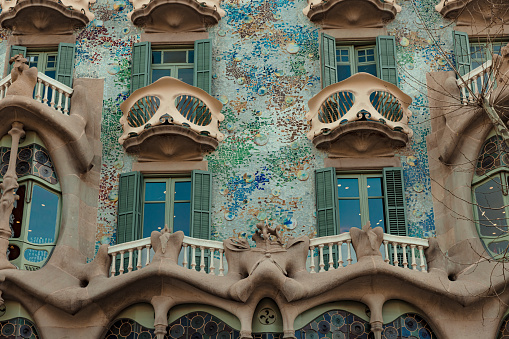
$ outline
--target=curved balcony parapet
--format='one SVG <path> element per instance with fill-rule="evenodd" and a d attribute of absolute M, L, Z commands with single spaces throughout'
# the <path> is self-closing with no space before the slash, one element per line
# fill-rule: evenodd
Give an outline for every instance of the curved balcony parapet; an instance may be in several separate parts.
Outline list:
<path fill-rule="evenodd" d="M 393 20 L 397 14 L 401 11 L 401 6 L 397 5 L 395 0 L 308 0 L 308 5 L 303 9 L 303 13 L 313 22 L 320 24 L 327 28 L 365 27 L 382 27 L 387 23 Z"/>
<path fill-rule="evenodd" d="M 310 110 L 306 115 L 307 120 L 311 122 L 311 129 L 306 136 L 311 140 L 324 133 L 328 133 L 348 123 L 355 122 L 360 120 L 379 122 L 393 130 L 403 132 L 410 138 L 414 132 L 408 127 L 408 120 L 412 114 L 408 107 L 413 100 L 393 84 L 386 82 L 366 73 L 358 73 L 343 81 L 326 87 L 311 99 L 308 103 Z"/>
<path fill-rule="evenodd" d="M 226 13 L 220 6 L 219 0 L 130 0 L 133 4 L 134 10 L 127 15 L 135 25 L 144 27 L 147 32 L 171 32 L 194 31 L 203 31 L 209 26 L 217 24 Z"/>
<path fill-rule="evenodd" d="M 61 0 L 57 1 L 51 0 L 0 0 L 0 6 L 2 10 L 0 16 L 0 23 L 3 28 L 12 29 L 15 33 L 26 34 L 42 33 L 49 34 L 60 34 L 71 33 L 77 28 L 83 27 L 95 18 L 94 14 L 90 12 L 89 8 L 90 4 L 95 3 L 96 0 Z"/>
<path fill-rule="evenodd" d="M 502 25 L 509 20 L 509 13 L 507 9 L 507 0 L 495 0 L 491 1 L 481 0 L 440 0 L 440 2 L 434 7 L 444 18 L 451 19 L 456 21 L 457 26 L 462 26 L 471 25 L 484 27 L 482 32 L 485 34 L 486 26 L 495 24 Z"/>

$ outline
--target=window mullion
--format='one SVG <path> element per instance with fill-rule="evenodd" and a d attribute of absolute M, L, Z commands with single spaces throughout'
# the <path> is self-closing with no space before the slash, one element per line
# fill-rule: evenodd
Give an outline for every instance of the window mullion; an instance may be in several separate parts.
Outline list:
<path fill-rule="evenodd" d="M 361 223 L 360 227 L 364 226 L 369 220 L 368 194 L 367 191 L 367 176 L 365 175 L 360 175 L 359 180 L 359 193 L 360 203 L 361 219 Z"/>
<path fill-rule="evenodd" d="M 175 185 L 175 181 L 173 178 L 169 178 L 167 181 L 166 208 L 164 209 L 167 211 L 165 220 L 172 233 L 173 233 L 173 229 L 174 227 L 173 223 L 174 219 L 174 199 Z"/>

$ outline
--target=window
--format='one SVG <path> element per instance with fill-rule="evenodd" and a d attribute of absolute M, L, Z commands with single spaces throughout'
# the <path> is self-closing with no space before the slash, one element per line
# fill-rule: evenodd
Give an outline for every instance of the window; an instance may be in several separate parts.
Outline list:
<path fill-rule="evenodd" d="M 509 155 L 507 147 L 501 137 L 491 133 L 483 145 L 477 161 L 475 172 L 472 184 L 475 221 L 480 238 L 489 254 L 496 259 L 506 259 L 509 245 L 509 231 L 507 223 L 507 216 L 509 212 L 508 178 L 509 172 Z"/>
<path fill-rule="evenodd" d="M 352 75 L 359 72 L 365 72 L 376 76 L 385 81 L 398 85 L 398 78 L 396 64 L 395 38 L 392 36 L 378 36 L 375 41 L 367 42 L 349 43 L 337 42 L 334 37 L 322 33 L 321 42 L 322 85 L 325 87 L 348 78 Z"/>
<path fill-rule="evenodd" d="M 131 87 L 131 93 L 138 89 L 146 86 L 164 76 L 171 76 L 196 87 L 200 88 L 209 93 L 211 88 L 211 66 L 212 60 L 211 43 L 211 39 L 196 40 L 193 48 L 177 46 L 174 48 L 157 48 L 152 46 L 150 42 L 145 42 L 135 43 L 133 47 L 132 58 Z"/>
<path fill-rule="evenodd" d="M 16 164 L 16 171 L 18 178 L 19 187 L 16 192 L 19 198 L 15 203 L 10 222 L 12 234 L 9 243 L 9 260 L 20 269 L 35 270 L 43 266 L 49 257 L 57 241 L 60 223 L 61 198 L 59 181 L 48 153 L 35 133 L 27 132 L 26 138 L 19 146 Z M 10 136 L 5 136 L 0 142 L 0 182 L 8 169 L 10 153 Z"/>
<path fill-rule="evenodd" d="M 194 170 L 189 177 L 162 175 L 155 177 L 145 177 L 139 172 L 132 172 L 121 174 L 119 184 L 118 220 L 117 227 L 117 243 L 123 243 L 147 237 L 155 230 L 161 230 L 166 224 L 174 232 L 181 230 L 187 235 L 195 238 L 208 239 L 210 234 L 211 188 L 211 173 L 204 171 Z"/>
<path fill-rule="evenodd" d="M 57 48 L 44 50 L 27 49 L 27 47 L 21 46 L 10 46 L 10 58 L 20 53 L 27 58 L 30 67 L 37 67 L 38 71 L 56 80 L 69 87 L 72 87 L 72 82 L 74 66 L 75 46 L 74 44 L 60 43 Z M 13 65 L 9 65 L 8 74 L 10 74 Z"/>

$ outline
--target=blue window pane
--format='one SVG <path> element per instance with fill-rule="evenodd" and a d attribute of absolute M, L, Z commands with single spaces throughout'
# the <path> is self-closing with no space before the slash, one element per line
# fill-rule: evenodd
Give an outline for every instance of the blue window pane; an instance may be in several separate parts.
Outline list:
<path fill-rule="evenodd" d="M 188 61 L 186 62 L 190 63 L 194 63 L 194 50 L 189 50 L 188 53 Z"/>
<path fill-rule="evenodd" d="M 507 255 L 505 254 L 509 253 L 509 247 L 508 249 L 509 243 L 508 241 L 501 241 L 499 242 L 492 242 L 487 245 L 489 250 L 493 253 L 496 254 L 502 254 Z"/>
<path fill-rule="evenodd" d="M 369 218 L 371 225 L 371 227 L 382 227 L 385 232 L 385 227 L 384 206 L 383 199 L 379 198 L 375 199 L 371 198 L 372 199 L 368 199 L 369 214 Z"/>
<path fill-rule="evenodd" d="M 163 63 L 186 63 L 187 58 L 186 57 L 186 51 L 164 51 L 163 58 Z"/>
<path fill-rule="evenodd" d="M 183 231 L 186 236 L 190 236 L 190 202 L 184 203 L 175 203 L 174 205 L 173 228 L 173 232 Z"/>
<path fill-rule="evenodd" d="M 38 244 L 47 244 L 55 242 L 55 236 L 58 219 L 58 214 L 59 196 L 39 186 L 34 185 L 33 190 L 29 226 L 27 234 L 27 241 Z"/>
<path fill-rule="evenodd" d="M 152 54 L 152 63 L 155 64 L 161 64 L 162 59 L 161 56 L 162 51 L 153 51 Z"/>
<path fill-rule="evenodd" d="M 193 69 L 187 68 L 189 69 L 179 69 L 178 72 L 178 79 L 190 85 L 193 85 Z"/>
<path fill-rule="evenodd" d="M 30 249 L 31 248 L 24 250 L 24 256 L 26 260 L 37 263 L 45 260 L 48 256 L 48 252 L 44 250 L 40 250 Z"/>
<path fill-rule="evenodd" d="M 169 69 L 153 69 L 152 72 L 152 82 L 154 82 L 161 78 L 165 76 L 171 76 L 171 70 Z"/>
<path fill-rule="evenodd" d="M 164 182 L 146 182 L 145 185 L 145 201 L 165 201 L 166 199 L 166 183 Z"/>
<path fill-rule="evenodd" d="M 49 76 L 50 78 L 55 79 L 56 75 L 56 71 L 55 70 L 51 70 L 49 71 L 45 71 L 45 75 Z M 51 96 L 48 97 L 51 98 Z"/>
<path fill-rule="evenodd" d="M 358 51 L 358 62 L 366 62 L 366 52 L 365 50 L 362 50 Z"/>
<path fill-rule="evenodd" d="M 150 237 L 152 231 L 160 231 L 164 228 L 165 220 L 165 203 L 144 203 L 143 224 L 143 238 Z"/>
<path fill-rule="evenodd" d="M 338 196 L 339 198 L 344 197 L 359 197 L 358 180 L 357 178 L 338 178 L 337 181 Z"/>
<path fill-rule="evenodd" d="M 183 182 L 175 182 L 175 193 L 174 197 L 175 201 L 186 200 L 190 200 L 191 198 L 191 183 L 190 181 L 187 181 Z"/>
<path fill-rule="evenodd" d="M 479 228 L 482 236 L 489 236 L 493 237 L 507 234 L 507 224 L 506 222 L 503 196 L 499 179 L 497 178 L 478 186 L 475 190 L 475 194 L 477 203 Z"/>
<path fill-rule="evenodd" d="M 367 188 L 368 196 L 372 197 L 376 197 L 383 196 L 382 189 L 382 178 L 367 178 Z"/>
<path fill-rule="evenodd" d="M 339 217 L 340 233 L 347 232 L 353 227 L 362 228 L 361 222 L 360 201 L 356 199 L 355 200 L 339 200 Z"/>
<path fill-rule="evenodd" d="M 369 65 L 360 65 L 358 68 L 358 72 L 365 72 L 370 74 L 374 76 L 377 76 L 376 64 L 371 64 Z"/>
<path fill-rule="evenodd" d="M 337 65 L 338 81 L 338 82 L 346 79 L 350 77 L 351 75 L 351 69 L 350 65 Z"/>

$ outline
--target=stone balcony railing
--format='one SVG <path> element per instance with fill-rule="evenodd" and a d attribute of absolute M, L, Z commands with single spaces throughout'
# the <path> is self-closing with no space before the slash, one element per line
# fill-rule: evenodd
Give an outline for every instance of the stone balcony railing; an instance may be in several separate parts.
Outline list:
<path fill-rule="evenodd" d="M 38 72 L 36 84 L 33 97 L 36 101 L 46 104 L 57 111 L 66 115 L 69 115 L 70 103 L 70 99 L 73 93 L 73 89 L 63 84 L 56 80 L 49 77 L 43 73 Z M 12 83 L 11 76 L 10 74 L 0 81 L 0 100 L 5 98 L 7 90 Z"/>
<path fill-rule="evenodd" d="M 308 4 L 303 10 L 304 15 L 308 16 L 311 21 L 321 25 L 325 28 L 343 28 L 382 27 L 394 19 L 397 14 L 401 11 L 401 6 L 397 5 L 395 0 L 308 0 Z"/>
<path fill-rule="evenodd" d="M 454 20 L 457 26 L 478 26 L 472 31 L 483 36 L 488 35 L 495 35 L 504 34 L 502 27 L 492 27 L 500 25 L 503 27 L 509 18 L 509 13 L 507 9 L 507 0 L 494 0 L 490 1 L 480 0 L 441 0 L 434 8 L 445 18 Z"/>
<path fill-rule="evenodd" d="M 457 79 L 457 84 L 461 92 L 461 100 L 464 106 L 470 103 L 478 102 L 480 96 L 489 100 L 493 91 L 496 86 L 496 79 L 493 70 L 493 64 L 492 60 L 489 60 L 470 72 Z"/>
<path fill-rule="evenodd" d="M 351 236 L 349 232 L 343 234 L 312 239 L 309 243 L 309 253 L 306 266 L 309 273 L 319 273 L 349 266 L 356 263 L 356 255 Z M 184 236 L 177 265 L 188 269 L 211 275 L 224 276 L 228 270 L 228 264 L 224 254 L 225 250 L 222 242 L 209 240 L 198 239 Z M 429 247 L 428 239 L 383 234 L 382 254 L 386 263 L 392 266 L 426 272 L 427 263 L 423 251 Z M 112 263 L 110 271 L 110 277 L 139 270 L 150 265 L 154 254 L 151 238 L 145 238 L 136 241 L 110 246 L 108 252 L 112 259 Z M 328 261 L 324 262 L 324 253 L 330 253 L 331 250 L 335 255 L 328 256 Z"/>
<path fill-rule="evenodd" d="M 124 132 L 119 140 L 127 152 L 135 153 L 147 158 L 190 160 L 200 160 L 203 152 L 215 150 L 219 141 L 223 140 L 224 136 L 219 130 L 219 122 L 225 119 L 221 112 L 222 106 L 220 102 L 201 89 L 187 84 L 177 79 L 170 77 L 164 77 L 151 84 L 137 90 L 124 102 L 120 105 L 123 115 L 120 121 Z M 167 136 L 172 136 L 171 141 Z"/>

